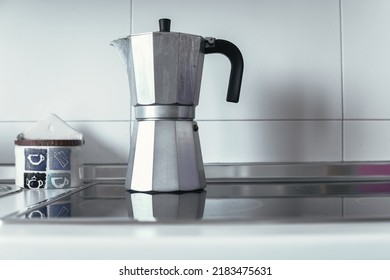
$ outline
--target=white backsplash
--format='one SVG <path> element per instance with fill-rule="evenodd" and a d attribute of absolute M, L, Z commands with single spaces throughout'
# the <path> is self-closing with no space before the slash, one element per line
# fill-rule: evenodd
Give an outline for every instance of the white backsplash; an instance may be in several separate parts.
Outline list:
<path fill-rule="evenodd" d="M 133 33 L 158 30 L 158 18 L 167 17 L 172 19 L 172 31 L 189 33 L 229 40 L 237 45 L 243 53 L 245 64 L 240 103 L 232 104 L 225 102 L 230 66 L 229 61 L 221 55 L 206 55 L 200 99 L 196 112 L 205 162 L 283 162 L 389 160 L 390 156 L 390 99 L 390 34 L 386 28 L 390 23 L 390 2 L 383 0 L 374 1 L 364 0 L 201 0 L 191 1 L 169 0 L 101 0 L 89 1 L 67 0 L 2 0 L 0 4 L 0 92 L 1 96 L 0 125 L 0 163 L 14 163 L 13 148 L 16 135 L 50 112 L 56 114 L 85 135 L 84 163 L 126 163 L 129 149 L 130 97 L 126 73 L 114 49 L 110 45 L 111 40 Z"/>

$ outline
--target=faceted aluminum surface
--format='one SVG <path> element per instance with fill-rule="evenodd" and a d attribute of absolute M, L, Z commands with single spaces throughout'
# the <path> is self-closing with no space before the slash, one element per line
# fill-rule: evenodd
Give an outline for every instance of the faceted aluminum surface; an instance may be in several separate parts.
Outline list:
<path fill-rule="evenodd" d="M 201 189 L 206 186 L 206 182 L 200 145 L 199 137 L 195 123 L 191 121 L 140 121 L 135 123 L 131 145 L 128 169 L 126 179 L 126 188 L 131 190 L 147 192 L 148 191 L 168 192 L 175 191 L 188 191 Z"/>
<path fill-rule="evenodd" d="M 127 66 L 132 101 L 132 105 L 158 105 L 173 104 L 194 106 L 198 105 L 201 80 L 204 57 L 204 40 L 202 37 L 181 33 L 169 33 L 156 32 L 130 36 L 128 39 Z"/>

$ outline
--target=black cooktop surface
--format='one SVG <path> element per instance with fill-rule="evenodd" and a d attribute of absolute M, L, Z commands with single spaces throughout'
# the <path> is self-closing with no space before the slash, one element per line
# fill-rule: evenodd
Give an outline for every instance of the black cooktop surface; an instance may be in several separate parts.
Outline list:
<path fill-rule="evenodd" d="M 180 193 L 143 193 L 127 191 L 122 184 L 105 184 L 99 183 L 45 202 L 13 215 L 5 219 L 12 221 L 51 222 L 118 222 L 122 223 L 195 222 L 238 222 L 242 221 L 257 222 L 261 221 L 276 222 L 306 222 L 370 220 L 385 220 L 390 219 L 390 182 L 359 182 L 361 183 L 293 184 L 209 184 L 203 191 Z"/>

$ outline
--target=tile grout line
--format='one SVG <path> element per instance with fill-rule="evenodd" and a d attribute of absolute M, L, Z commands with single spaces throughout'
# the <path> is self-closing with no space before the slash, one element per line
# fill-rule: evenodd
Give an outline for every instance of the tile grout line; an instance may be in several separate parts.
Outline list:
<path fill-rule="evenodd" d="M 347 122 L 345 121 L 352 122 L 365 122 L 370 121 L 370 122 L 374 121 L 379 122 L 390 122 L 390 119 L 367 119 L 363 118 L 359 119 L 359 118 L 350 119 L 346 118 L 342 119 L 319 119 L 321 118 L 296 119 L 292 118 L 288 119 L 269 119 L 263 118 L 261 119 L 195 119 L 195 121 L 200 122 Z M 123 119 L 119 119 L 115 120 L 64 120 L 64 122 L 69 123 L 121 123 L 134 122 L 137 120 Z M 13 123 L 35 123 L 40 120 L 1 120 L 0 124 Z"/>
<path fill-rule="evenodd" d="M 298 118 L 296 119 L 292 118 L 286 119 L 269 119 L 263 118 L 261 119 L 195 119 L 195 121 L 200 122 L 347 122 L 345 121 L 352 122 L 364 122 L 368 121 L 373 122 L 371 121 L 384 122 L 390 122 L 390 119 L 370 119 L 360 118 L 362 119 L 356 118 L 350 119 L 346 118 L 342 119 L 328 119 L 314 118 L 302 119 Z M 65 122 L 70 123 L 122 123 L 133 122 L 137 120 L 123 119 L 118 119 L 116 120 L 64 120 Z M 11 123 L 35 123 L 40 120 L 1 120 L 0 124 Z"/>
<path fill-rule="evenodd" d="M 341 161 L 345 161 L 345 111 L 344 113 L 345 108 L 344 99 L 344 68 L 343 37 L 343 10 L 342 1 L 344 0 L 339 0 L 339 16 L 340 38 L 340 79 L 341 85 L 340 83 L 341 95 Z"/>
<path fill-rule="evenodd" d="M 129 89 L 128 93 L 130 96 L 129 102 L 128 106 L 130 107 L 129 110 L 129 126 L 128 128 L 130 132 L 130 136 L 132 134 L 132 130 L 133 126 L 132 122 L 133 120 L 133 115 L 132 100 L 130 90 L 130 86 Z M 134 1 L 130 0 L 130 9 L 129 13 L 130 17 L 130 27 L 129 25 L 130 31 L 130 36 L 133 32 L 133 25 L 134 27 L 133 20 Z"/>

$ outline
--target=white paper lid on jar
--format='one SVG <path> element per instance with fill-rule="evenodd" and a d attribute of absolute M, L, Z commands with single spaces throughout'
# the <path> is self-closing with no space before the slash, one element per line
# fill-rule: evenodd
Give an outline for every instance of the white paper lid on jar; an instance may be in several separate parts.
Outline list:
<path fill-rule="evenodd" d="M 42 119 L 26 130 L 18 135 L 16 141 L 15 139 L 15 144 L 19 146 L 79 146 L 85 143 L 82 133 L 79 132 L 71 127 L 62 120 L 55 114 L 52 113 Z"/>

